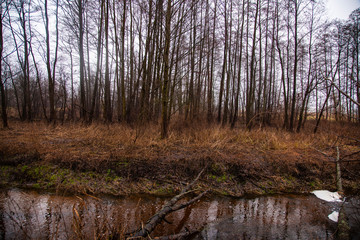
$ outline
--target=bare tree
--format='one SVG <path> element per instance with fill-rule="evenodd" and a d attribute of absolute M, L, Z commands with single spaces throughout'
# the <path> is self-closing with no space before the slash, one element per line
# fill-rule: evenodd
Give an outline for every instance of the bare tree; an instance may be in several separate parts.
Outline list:
<path fill-rule="evenodd" d="M 3 79 L 3 67 L 2 69 L 4 43 L 3 34 L 3 23 L 5 16 L 7 13 L 9 4 L 7 0 L 3 0 L 1 1 L 0 10 L 0 60 L 0 83 L 1 103 L 1 111 L 3 126 L 4 128 L 8 128 L 7 107 L 7 102 L 5 94 L 5 79 Z"/>
<path fill-rule="evenodd" d="M 46 64 L 48 75 L 48 81 L 49 101 L 50 113 L 49 120 L 50 122 L 54 121 L 56 117 L 55 104 L 55 79 L 56 67 L 58 52 L 59 33 L 58 26 L 58 16 L 59 0 L 56 0 L 56 11 L 55 15 L 56 23 L 55 29 L 56 33 L 56 38 L 55 55 L 54 57 L 52 69 L 51 70 L 50 45 L 50 36 L 49 27 L 48 6 L 48 1 L 44 0 L 44 11 L 45 19 L 44 19 L 46 38 Z"/>
<path fill-rule="evenodd" d="M 255 17 L 252 41 L 251 59 L 250 62 L 250 70 L 249 87 L 248 85 L 246 96 L 247 94 L 246 101 L 246 124 L 249 130 L 250 129 L 251 129 L 253 123 L 252 122 L 254 115 L 255 90 L 255 78 L 256 74 L 255 69 L 255 62 L 256 54 L 255 56 L 256 44 L 256 39 L 257 29 L 258 19 L 257 21 L 259 10 L 260 0 L 257 0 L 256 3 Z"/>
<path fill-rule="evenodd" d="M 74 1 L 66 0 L 63 7 L 64 15 L 64 20 L 66 27 L 70 29 L 75 36 L 78 44 L 79 62 L 79 67 L 80 99 L 80 118 L 84 120 L 88 119 L 88 110 L 86 93 L 85 84 L 85 68 L 84 45 L 84 15 L 86 0 L 78 0 Z"/>
<path fill-rule="evenodd" d="M 161 130 L 161 138 L 166 138 L 168 133 L 168 123 L 169 125 L 167 113 L 168 115 L 168 89 L 170 84 L 169 81 L 169 73 L 170 69 L 169 62 L 169 55 L 171 36 L 171 23 L 172 7 L 171 0 L 167 0 L 167 5 L 165 23 L 165 46 L 163 58 L 164 64 L 164 77 L 162 91 L 162 99 Z"/>
<path fill-rule="evenodd" d="M 104 85 L 105 83 L 104 98 L 104 118 L 107 122 L 111 122 L 112 120 L 111 96 L 110 89 L 110 82 L 109 63 L 110 65 L 109 58 L 109 38 L 108 34 L 109 30 L 109 1 L 105 1 L 105 29 L 104 28 L 105 34 L 105 80 Z"/>

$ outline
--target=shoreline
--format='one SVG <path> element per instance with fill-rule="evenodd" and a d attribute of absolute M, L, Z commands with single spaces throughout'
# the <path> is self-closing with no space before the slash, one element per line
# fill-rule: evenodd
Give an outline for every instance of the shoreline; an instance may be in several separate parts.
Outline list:
<path fill-rule="evenodd" d="M 189 178 L 185 179 L 176 179 L 170 180 L 165 178 L 147 177 L 142 177 L 135 180 L 122 177 L 111 171 L 104 173 L 99 173 L 91 171 L 75 171 L 39 161 L 28 164 L 20 164 L 15 166 L 3 165 L 0 166 L 1 188 L 16 188 L 54 192 L 60 194 L 87 194 L 96 196 L 103 195 L 118 197 L 141 194 L 146 194 L 158 196 L 172 196 L 177 194 L 193 179 Z M 239 181 L 227 171 L 218 176 L 211 173 L 211 167 L 207 167 L 205 171 L 195 185 L 197 192 L 206 190 L 210 190 L 210 194 L 218 196 L 240 197 L 269 195 L 276 194 L 310 194 L 312 190 L 326 189 L 330 191 L 336 191 L 335 174 L 326 179 L 321 180 L 316 176 L 309 179 L 302 179 L 287 175 L 262 176 L 258 181 L 250 178 Z M 343 179 L 344 189 L 345 194 L 351 194 L 359 191 L 359 180 L 352 181 L 347 179 Z"/>

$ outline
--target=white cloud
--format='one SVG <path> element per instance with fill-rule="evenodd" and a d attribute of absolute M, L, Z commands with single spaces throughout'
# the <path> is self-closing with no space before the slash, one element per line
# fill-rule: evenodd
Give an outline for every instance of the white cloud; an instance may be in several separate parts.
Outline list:
<path fill-rule="evenodd" d="M 360 0 L 327 0 L 327 9 L 329 18 L 333 19 L 337 19 L 336 18 L 345 20 L 348 19 L 348 18 L 351 13 L 351 12 L 360 7 Z"/>

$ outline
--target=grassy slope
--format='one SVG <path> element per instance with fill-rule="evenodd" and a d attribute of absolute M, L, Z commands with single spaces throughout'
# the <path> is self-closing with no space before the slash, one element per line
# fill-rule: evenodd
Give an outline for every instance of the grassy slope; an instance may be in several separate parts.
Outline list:
<path fill-rule="evenodd" d="M 311 129 L 305 129 L 300 135 L 272 128 L 256 129 L 250 132 L 240 128 L 232 130 L 214 125 L 205 127 L 193 126 L 172 126 L 168 139 L 160 140 L 158 127 L 153 125 L 131 128 L 127 125 L 115 124 L 108 126 L 101 124 L 94 124 L 90 126 L 71 124 L 52 126 L 42 123 L 30 123 L 10 122 L 11 129 L 0 129 L 0 183 L 4 186 L 28 186 L 44 189 L 55 189 L 60 191 L 85 192 L 96 194 L 102 193 L 118 195 L 137 193 L 171 194 L 181 188 L 184 183 L 191 181 L 202 168 L 207 167 L 205 173 L 197 185 L 202 188 L 211 188 L 214 192 L 239 196 L 246 194 L 258 194 L 280 192 L 305 192 L 315 189 L 322 188 L 335 189 L 335 164 L 329 163 L 329 159 L 315 149 L 321 150 L 329 155 L 336 156 L 334 150 L 331 146 L 340 145 L 342 156 L 360 150 L 360 143 L 346 138 L 338 138 L 338 134 L 357 139 L 360 134 L 360 128 L 355 125 L 342 126 L 334 123 L 323 123 L 326 129 L 315 135 L 311 134 Z M 360 162 L 343 164 L 343 183 L 346 190 L 359 191 L 360 184 Z"/>

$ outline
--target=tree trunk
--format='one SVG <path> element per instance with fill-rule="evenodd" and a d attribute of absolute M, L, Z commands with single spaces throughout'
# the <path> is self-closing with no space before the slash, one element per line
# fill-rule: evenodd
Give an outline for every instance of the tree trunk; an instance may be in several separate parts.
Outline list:
<path fill-rule="evenodd" d="M 257 21 L 259 9 L 259 1 L 261 0 L 257 0 L 256 5 L 255 19 L 252 46 L 251 58 L 250 67 L 250 77 L 249 88 L 247 91 L 246 115 L 246 125 L 248 129 L 252 129 L 253 109 L 254 105 L 255 89 L 255 61 L 256 55 L 255 57 L 256 41 L 257 25 L 258 21 Z"/>
<path fill-rule="evenodd" d="M 101 1 L 100 12 L 100 20 L 98 28 L 97 47 L 97 63 L 96 67 L 95 80 L 93 92 L 92 96 L 91 107 L 89 117 L 89 122 L 92 122 L 94 116 L 96 101 L 98 92 L 99 84 L 99 80 L 101 55 L 102 37 L 102 31 L 104 14 L 105 2 L 104 0 Z"/>
<path fill-rule="evenodd" d="M 3 47 L 3 5 L 1 2 L 0 9 L 0 79 L 1 107 L 1 111 L 3 126 L 4 128 L 8 128 L 7 108 L 7 104 L 6 100 L 4 83 L 2 77 L 2 73 Z"/>
<path fill-rule="evenodd" d="M 83 37 L 84 33 L 83 24 L 83 0 L 78 0 L 77 5 L 78 3 L 78 11 L 79 31 L 79 46 L 78 44 L 79 50 L 79 56 L 80 64 L 79 68 L 80 72 L 80 116 L 85 122 L 87 118 L 87 106 L 86 101 L 85 84 L 84 65 L 85 67 L 84 58 L 84 48 Z"/>
<path fill-rule="evenodd" d="M 208 100 L 207 113 L 207 120 L 209 124 L 213 119 L 212 113 L 213 85 L 214 65 L 214 60 L 215 42 L 216 26 L 217 6 L 217 0 L 215 0 L 213 24 L 212 35 L 211 57 L 210 62 L 211 60 L 210 68 L 208 88 L 208 95 L 207 102 Z"/>
<path fill-rule="evenodd" d="M 44 0 L 45 21 L 46 42 L 46 64 L 48 76 L 48 81 L 49 101 L 49 112 L 50 110 L 49 120 L 50 122 L 54 121 L 56 117 L 55 108 L 55 80 L 52 76 L 50 54 L 50 37 L 49 28 L 48 7 L 48 1 Z"/>
<path fill-rule="evenodd" d="M 110 85 L 110 79 L 109 64 L 110 66 L 109 57 L 109 39 L 108 35 L 109 27 L 108 29 L 109 17 L 109 1 L 105 1 L 105 52 L 106 50 L 105 57 L 105 77 L 104 88 L 105 86 L 104 93 L 104 101 L 105 103 L 104 118 L 106 122 L 111 122 L 112 120 L 111 98 Z"/>
<path fill-rule="evenodd" d="M 162 89 L 162 111 L 161 120 L 162 118 L 161 127 L 161 138 L 163 139 L 167 137 L 168 131 L 168 124 L 169 126 L 168 118 L 167 114 L 168 114 L 168 102 L 169 74 L 169 69 L 170 71 L 169 62 L 169 53 L 171 37 L 171 17 L 172 11 L 171 4 L 172 0 L 168 0 L 167 5 L 165 24 L 165 46 L 163 58 L 164 64 L 164 77 Z"/>
<path fill-rule="evenodd" d="M 121 119 L 124 120 L 126 119 L 126 105 L 125 86 L 125 33 L 126 13 L 126 5 L 127 1 L 123 1 L 123 13 L 122 17 L 121 36 L 121 56 L 120 54 L 121 62 L 121 93 L 122 111 L 122 115 Z"/>
<path fill-rule="evenodd" d="M 236 93 L 235 100 L 235 106 L 233 118 L 231 124 L 231 128 L 234 128 L 236 122 L 238 117 L 238 107 L 239 103 L 240 85 L 241 79 L 242 61 L 243 43 L 243 33 L 245 13 L 245 0 L 243 0 L 242 3 L 242 20 L 240 34 L 240 51 L 238 63 L 239 64 L 238 68 L 237 83 Z"/>

